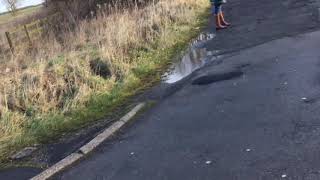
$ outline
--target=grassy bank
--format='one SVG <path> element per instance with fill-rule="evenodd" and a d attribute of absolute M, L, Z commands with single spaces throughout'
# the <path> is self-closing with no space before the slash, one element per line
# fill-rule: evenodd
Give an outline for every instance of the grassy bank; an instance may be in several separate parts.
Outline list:
<path fill-rule="evenodd" d="M 187 46 L 188 42 L 199 33 L 199 27 L 206 22 L 209 3 L 205 0 L 161 0 L 157 3 L 143 8 L 137 8 L 126 10 L 114 8 L 101 9 L 96 19 L 90 20 L 84 20 L 79 23 L 75 30 L 62 34 L 63 42 L 57 40 L 53 36 L 49 36 L 30 53 L 21 48 L 20 52 L 0 67 L 2 73 L 0 77 L 0 154 L 1 160 L 5 160 L 9 153 L 26 146 L 45 142 L 64 133 L 77 129 L 113 113 L 114 109 L 125 103 L 128 99 L 142 90 L 151 86 L 159 81 L 160 77 L 172 59 Z"/>

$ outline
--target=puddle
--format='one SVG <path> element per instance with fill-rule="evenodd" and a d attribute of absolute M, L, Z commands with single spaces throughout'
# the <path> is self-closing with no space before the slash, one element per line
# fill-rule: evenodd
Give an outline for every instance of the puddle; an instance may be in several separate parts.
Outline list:
<path fill-rule="evenodd" d="M 213 51 L 209 51 L 204 47 L 206 43 L 207 42 L 215 38 L 216 34 L 207 33 L 203 33 L 198 36 L 198 38 L 191 43 L 185 55 L 178 61 L 174 63 L 173 64 L 168 72 L 163 75 L 163 78 L 164 82 L 169 83 L 169 84 L 174 83 L 180 80 L 189 75 L 196 70 L 202 67 L 208 63 L 218 59 L 219 58 L 221 58 L 221 56 L 216 56 L 220 52 L 217 50 Z"/>

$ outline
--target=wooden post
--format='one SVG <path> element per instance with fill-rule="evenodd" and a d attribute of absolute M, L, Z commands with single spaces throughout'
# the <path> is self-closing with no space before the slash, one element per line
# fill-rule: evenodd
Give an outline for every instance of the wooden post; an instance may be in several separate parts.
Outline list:
<path fill-rule="evenodd" d="M 40 20 L 38 20 L 38 22 L 36 23 L 37 31 L 40 38 L 41 35 L 41 30 L 39 24 L 40 24 Z"/>
<path fill-rule="evenodd" d="M 28 40 L 30 45 L 32 45 L 32 43 L 28 30 L 26 25 L 24 25 L 24 29 L 26 34 L 26 36 Z"/>
<path fill-rule="evenodd" d="M 5 32 L 6 36 L 10 49 L 12 53 L 14 53 L 14 49 L 12 41 L 10 36 L 10 32 Z"/>

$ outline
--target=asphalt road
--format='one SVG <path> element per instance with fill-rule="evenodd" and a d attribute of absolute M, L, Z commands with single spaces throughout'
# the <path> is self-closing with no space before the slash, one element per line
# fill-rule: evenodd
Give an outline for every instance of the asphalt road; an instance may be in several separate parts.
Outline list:
<path fill-rule="evenodd" d="M 182 86 L 175 93 L 160 100 L 156 106 L 142 115 L 132 124 L 111 140 L 106 142 L 91 155 L 55 178 L 65 180 L 75 179 L 80 180 L 129 180 L 237 180 L 274 180 L 279 179 L 302 180 L 320 180 L 320 41 L 318 1 L 289 0 L 268 2 L 260 0 L 230 0 L 229 5 L 226 10 L 234 25 L 231 29 L 218 33 L 216 38 L 206 44 L 208 49 L 217 49 L 224 53 L 232 53 L 231 57 L 223 58 L 221 63 L 212 63 L 198 70 L 185 80 Z M 242 72 L 226 80 L 216 81 L 216 75 L 227 74 L 231 72 Z M 209 30 L 214 28 L 211 23 Z M 206 80 L 198 83 L 202 79 Z"/>

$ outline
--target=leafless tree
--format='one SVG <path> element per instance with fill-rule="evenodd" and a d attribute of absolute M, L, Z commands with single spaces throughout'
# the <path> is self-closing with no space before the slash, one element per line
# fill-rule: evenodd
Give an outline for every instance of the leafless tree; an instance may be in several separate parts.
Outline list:
<path fill-rule="evenodd" d="M 10 12 L 14 15 L 16 14 L 17 10 L 17 6 L 19 2 L 19 0 L 2 0 L 3 2 L 6 6 L 9 12 Z"/>

